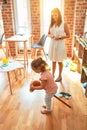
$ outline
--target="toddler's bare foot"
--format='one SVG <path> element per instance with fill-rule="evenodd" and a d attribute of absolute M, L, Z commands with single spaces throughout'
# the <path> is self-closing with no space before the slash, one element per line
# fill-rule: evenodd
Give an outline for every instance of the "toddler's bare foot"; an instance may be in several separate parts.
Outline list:
<path fill-rule="evenodd" d="M 42 105 L 43 108 L 46 109 L 46 105 Z"/>
<path fill-rule="evenodd" d="M 50 114 L 52 112 L 50 111 L 45 110 L 47 109 L 42 109 L 41 112 L 43 114 Z"/>

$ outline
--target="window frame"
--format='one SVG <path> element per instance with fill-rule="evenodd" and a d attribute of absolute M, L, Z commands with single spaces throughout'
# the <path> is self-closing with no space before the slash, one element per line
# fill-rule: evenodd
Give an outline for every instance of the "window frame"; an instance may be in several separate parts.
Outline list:
<path fill-rule="evenodd" d="M 27 31 L 24 31 L 28 34 L 31 34 L 31 15 L 29 14 L 31 14 L 30 10 L 29 6 L 30 8 L 30 0 L 26 0 L 27 4 L 26 2 L 27 8 L 27 18 L 28 24 L 26 28 L 26 24 L 25 26 L 20 26 L 18 23 L 18 19 L 17 6 L 17 0 L 15 0 L 13 1 L 14 5 L 14 12 L 15 26 L 15 32 L 16 34 L 20 32 L 18 32 L 18 27 L 22 29 L 24 28 L 26 30 L 27 29 Z M 21 0 L 21 1 L 22 1 L 23 0 Z"/>

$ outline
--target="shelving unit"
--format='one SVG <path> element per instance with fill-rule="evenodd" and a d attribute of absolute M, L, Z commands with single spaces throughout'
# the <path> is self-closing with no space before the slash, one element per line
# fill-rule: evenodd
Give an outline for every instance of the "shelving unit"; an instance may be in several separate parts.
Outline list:
<path fill-rule="evenodd" d="M 77 66 L 77 70 L 80 74 L 81 72 L 81 83 L 83 83 L 87 82 L 87 38 L 82 38 L 76 35 L 75 38 L 75 42 L 73 50 L 73 55 L 75 62 L 76 60 Z M 85 92 L 86 98 L 87 96 L 87 87 Z"/>

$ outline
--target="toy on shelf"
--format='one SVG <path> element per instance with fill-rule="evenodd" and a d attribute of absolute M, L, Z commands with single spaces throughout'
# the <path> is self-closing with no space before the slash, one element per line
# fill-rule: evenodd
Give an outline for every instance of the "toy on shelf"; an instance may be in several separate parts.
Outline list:
<path fill-rule="evenodd" d="M 73 62 L 71 63 L 70 64 L 70 70 L 76 72 L 77 70 L 77 64 Z"/>
<path fill-rule="evenodd" d="M 63 63 L 63 66 L 66 67 L 67 67 L 71 70 L 70 71 L 76 72 L 77 70 L 77 63 L 74 61 L 70 59 L 67 59 L 69 60 L 65 60 Z"/>

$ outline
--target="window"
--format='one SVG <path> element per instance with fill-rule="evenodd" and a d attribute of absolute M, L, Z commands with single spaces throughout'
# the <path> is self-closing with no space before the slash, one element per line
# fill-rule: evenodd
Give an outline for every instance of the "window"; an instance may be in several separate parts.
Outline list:
<path fill-rule="evenodd" d="M 15 22 L 16 34 L 31 34 L 31 24 L 30 9 L 30 1 L 28 0 L 14 0 L 14 4 L 15 14 Z M 24 48 L 22 43 L 19 43 L 19 48 L 18 46 L 19 50 L 23 50 L 23 48 Z M 30 49 L 30 45 L 28 41 L 27 46 L 27 48 Z"/>
<path fill-rule="evenodd" d="M 15 13 L 15 17 L 16 29 L 16 33 L 20 33 L 24 34 L 25 33 L 30 34 L 31 32 L 31 21 L 30 14 L 30 10 L 29 6 L 30 6 L 29 0 L 14 0 L 14 5 Z"/>
<path fill-rule="evenodd" d="M 1 10 L 2 12 L 2 6 L 0 4 L 0 37 L 2 35 L 4 31 L 3 26 L 2 14 Z"/>
<path fill-rule="evenodd" d="M 87 9 L 86 11 L 85 19 L 84 32 L 84 37 L 87 38 Z"/>
<path fill-rule="evenodd" d="M 4 33 L 3 23 L 2 14 L 2 5 L 0 5 L 0 38 L 1 38 L 3 33 Z M 2 46 L 4 47 L 5 46 L 5 42 L 3 42 Z M 3 36 L 3 39 L 5 39 L 5 36 Z"/>

